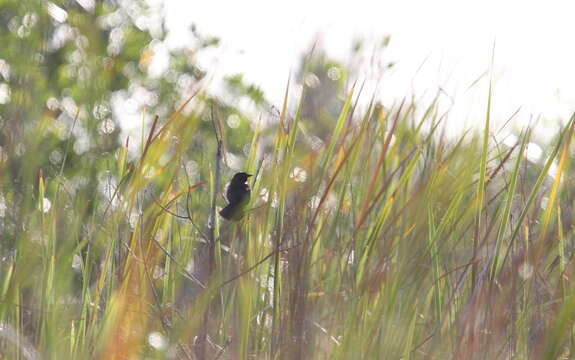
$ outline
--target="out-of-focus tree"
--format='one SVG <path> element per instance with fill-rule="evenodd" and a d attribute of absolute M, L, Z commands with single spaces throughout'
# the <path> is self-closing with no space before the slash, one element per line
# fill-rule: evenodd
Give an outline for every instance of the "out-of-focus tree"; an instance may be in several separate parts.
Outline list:
<path fill-rule="evenodd" d="M 136 0 L 60 0 L 48 1 L 22 0 L 5 0 L 0 3 L 0 158 L 0 207 L 9 209 L 1 224 L 5 240 L 2 245 L 10 249 L 32 209 L 37 208 L 38 173 L 52 185 L 47 191 L 63 191 L 78 204 L 89 204 L 83 211 L 94 212 L 95 196 L 106 192 L 104 183 L 118 184 L 119 178 L 109 175 L 110 164 L 116 162 L 119 148 L 129 140 L 132 155 L 141 150 L 142 133 L 148 132 L 154 115 L 159 115 L 160 126 L 185 100 L 202 88 L 201 82 L 207 74 L 196 62 L 198 54 L 208 48 L 218 46 L 219 39 L 201 34 L 193 25 L 190 29 L 190 41 L 177 49 L 169 49 L 166 39 L 168 34 L 160 8 L 151 8 L 147 2 Z M 234 136 L 230 151 L 240 153 L 251 137 L 249 122 L 238 109 L 200 91 L 197 96 L 205 100 L 205 119 L 209 121 L 213 108 L 229 124 Z M 204 120 L 198 128 L 199 133 L 209 131 L 209 136 L 197 136 L 190 144 L 190 163 L 184 165 L 200 173 L 202 159 L 212 152 L 215 142 L 212 123 Z M 264 96 L 252 86 L 250 92 L 238 94 L 259 101 Z"/>
<path fill-rule="evenodd" d="M 380 81 L 382 76 L 387 75 L 387 70 L 393 67 L 394 63 L 388 60 L 385 52 L 390 40 L 389 35 L 369 46 L 373 46 L 372 50 L 368 52 L 366 42 L 362 39 L 355 40 L 351 46 L 349 60 L 345 63 L 328 56 L 321 46 L 321 42 L 317 41 L 311 49 L 301 57 L 300 65 L 296 75 L 297 83 L 304 88 L 305 96 L 301 116 L 306 127 L 310 134 L 324 141 L 331 135 L 331 131 L 344 103 L 346 91 L 353 85 L 348 79 L 357 79 L 361 81 Z M 359 83 L 355 85 L 358 90 L 364 84 Z"/>
<path fill-rule="evenodd" d="M 305 88 L 305 96 L 301 115 L 306 125 L 310 127 L 309 132 L 323 140 L 330 135 L 330 130 L 340 111 L 344 100 L 344 93 L 346 88 L 347 69 L 340 63 L 328 57 L 324 51 L 319 47 L 315 47 L 302 57 L 300 67 L 296 76 L 299 84 Z"/>

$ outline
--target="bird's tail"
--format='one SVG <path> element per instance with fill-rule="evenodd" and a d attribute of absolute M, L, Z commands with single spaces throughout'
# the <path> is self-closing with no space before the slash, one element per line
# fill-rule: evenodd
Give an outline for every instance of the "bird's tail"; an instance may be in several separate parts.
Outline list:
<path fill-rule="evenodd" d="M 228 204 L 227 206 L 220 210 L 219 214 L 225 219 L 228 220 L 240 220 L 243 216 L 243 211 L 242 207 L 237 205 L 238 204 Z"/>

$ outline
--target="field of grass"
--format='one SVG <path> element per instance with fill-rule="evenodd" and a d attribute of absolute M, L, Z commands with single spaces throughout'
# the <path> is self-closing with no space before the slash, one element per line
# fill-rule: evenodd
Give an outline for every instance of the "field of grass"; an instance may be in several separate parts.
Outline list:
<path fill-rule="evenodd" d="M 311 146 L 301 128 L 301 111 L 288 115 L 285 103 L 276 127 L 255 128 L 243 170 L 253 174 L 252 199 L 247 217 L 238 222 L 226 222 L 216 214 L 225 203 L 222 192 L 234 171 L 226 168 L 226 150 L 230 137 L 217 109 L 211 111 L 211 132 L 199 131 L 207 122 L 201 114 L 211 106 L 199 93 L 192 101 L 188 115 L 176 111 L 169 119 L 158 119 L 142 130 L 142 145 L 135 160 L 128 160 L 129 143 L 110 152 L 61 161 L 61 170 L 40 168 L 46 138 L 54 131 L 51 119 L 42 120 L 23 141 L 26 151 L 1 164 L 20 168 L 18 181 L 3 177 L 0 211 L 4 245 L 0 260 L 0 359 L 554 359 L 575 357 L 573 275 L 573 172 L 570 166 L 574 119 L 566 123 L 537 162 L 526 157 L 533 129 L 524 129 L 514 145 L 496 143 L 487 106 L 483 131 L 448 140 L 441 132 L 441 119 L 434 103 L 424 110 L 407 101 L 385 110 L 376 105 L 359 111 L 358 91 L 350 90 L 327 140 L 319 146 Z M 63 177 L 63 168 L 73 159 L 80 170 L 73 179 Z M 190 156 L 190 147 L 200 136 L 206 146 Z"/>

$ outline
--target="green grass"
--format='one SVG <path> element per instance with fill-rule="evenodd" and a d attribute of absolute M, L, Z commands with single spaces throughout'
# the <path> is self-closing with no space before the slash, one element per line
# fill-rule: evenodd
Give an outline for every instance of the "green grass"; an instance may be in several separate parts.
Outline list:
<path fill-rule="evenodd" d="M 319 150 L 311 150 L 301 132 L 301 106 L 293 118 L 287 115 L 287 91 L 279 125 L 271 130 L 255 127 L 244 170 L 253 174 L 251 211 L 240 223 L 230 223 L 216 217 L 210 224 L 213 200 L 221 208 L 223 186 L 232 174 L 215 150 L 218 136 L 226 144 L 232 136 L 221 121 L 218 111 L 211 111 L 215 133 L 200 131 L 202 109 L 211 105 L 198 95 L 190 115 L 176 114 L 142 131 L 143 147 L 138 158 L 128 162 L 128 145 L 78 164 L 87 184 L 77 187 L 59 171 L 40 168 L 35 158 L 51 130 L 50 120 L 42 121 L 25 141 L 26 153 L 17 159 L 24 183 L 8 182 L 1 195 L 8 207 L 1 222 L 8 241 L 0 266 L 0 359 L 182 359 L 200 357 L 211 359 L 566 359 L 575 356 L 573 329 L 575 306 L 571 281 L 573 274 L 573 173 L 569 165 L 575 120 L 571 119 L 554 139 L 542 164 L 530 163 L 524 156 L 533 129 L 524 130 L 517 145 L 509 148 L 494 141 L 490 128 L 490 107 L 486 108 L 485 131 L 450 140 L 438 133 L 439 120 L 434 103 L 425 110 L 407 102 L 384 111 L 373 105 L 360 114 L 355 92 L 350 90 L 330 136 Z M 200 169 L 199 183 L 181 166 L 193 155 Z M 190 143 L 207 136 L 205 152 L 190 155 Z M 296 166 L 306 179 L 292 176 Z M 50 200 L 51 208 L 43 212 L 44 199 Z"/>

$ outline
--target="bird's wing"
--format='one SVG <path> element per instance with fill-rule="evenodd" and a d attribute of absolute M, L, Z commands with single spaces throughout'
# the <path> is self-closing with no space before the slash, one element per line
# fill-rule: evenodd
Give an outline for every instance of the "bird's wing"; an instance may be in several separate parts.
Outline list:
<path fill-rule="evenodd" d="M 240 186 L 236 186 L 232 185 L 228 186 L 227 195 L 227 199 L 230 204 L 235 204 L 249 200 L 250 195 L 251 191 L 249 185 L 245 184 L 241 184 Z"/>

